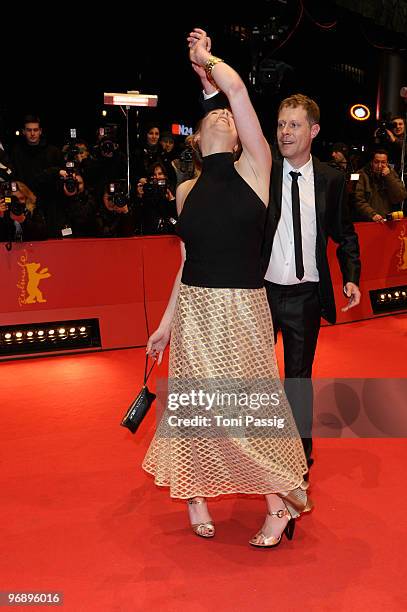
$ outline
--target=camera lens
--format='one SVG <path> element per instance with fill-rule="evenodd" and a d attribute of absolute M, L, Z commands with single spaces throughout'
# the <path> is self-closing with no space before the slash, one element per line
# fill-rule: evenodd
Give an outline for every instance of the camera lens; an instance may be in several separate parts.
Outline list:
<path fill-rule="evenodd" d="M 113 196 L 113 201 L 114 205 L 120 208 L 126 206 L 127 202 L 127 198 L 125 194 L 121 193 L 115 193 Z"/>
<path fill-rule="evenodd" d="M 114 142 L 111 140 L 105 139 L 107 140 L 102 140 L 100 144 L 100 149 L 103 154 L 106 155 L 113 153 L 115 149 Z"/>
<path fill-rule="evenodd" d="M 12 201 L 10 205 L 10 211 L 13 215 L 18 216 L 19 216 L 25 213 L 25 205 L 20 203 L 16 197 L 12 196 Z"/>
<path fill-rule="evenodd" d="M 77 186 L 77 181 L 72 177 L 69 176 L 65 178 L 64 183 L 65 188 L 68 193 L 72 194 L 76 192 Z"/>

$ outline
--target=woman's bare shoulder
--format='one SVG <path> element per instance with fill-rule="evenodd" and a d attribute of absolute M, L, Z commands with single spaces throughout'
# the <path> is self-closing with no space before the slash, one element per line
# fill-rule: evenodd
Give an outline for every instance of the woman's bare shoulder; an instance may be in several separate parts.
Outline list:
<path fill-rule="evenodd" d="M 184 203 L 188 195 L 194 186 L 196 182 L 198 177 L 187 180 L 179 184 L 176 191 L 176 200 L 178 216 L 181 213 Z"/>

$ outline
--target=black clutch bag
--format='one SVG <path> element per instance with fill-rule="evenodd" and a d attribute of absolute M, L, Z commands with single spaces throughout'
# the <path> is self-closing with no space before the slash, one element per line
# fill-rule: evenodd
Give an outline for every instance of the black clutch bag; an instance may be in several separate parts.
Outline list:
<path fill-rule="evenodd" d="M 148 355 L 146 355 L 145 369 L 144 374 L 144 384 L 141 390 L 135 399 L 131 404 L 121 422 L 121 426 L 128 428 L 133 434 L 135 433 L 154 400 L 157 396 L 155 394 L 150 392 L 146 385 L 148 379 L 155 364 L 155 360 L 147 375 Z"/>

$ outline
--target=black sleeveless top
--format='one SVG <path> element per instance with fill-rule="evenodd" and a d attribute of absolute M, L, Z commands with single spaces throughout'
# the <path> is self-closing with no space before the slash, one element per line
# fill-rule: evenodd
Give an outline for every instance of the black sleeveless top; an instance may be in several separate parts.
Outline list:
<path fill-rule="evenodd" d="M 235 169 L 232 153 L 216 153 L 203 158 L 202 173 L 186 198 L 177 226 L 177 233 L 185 243 L 186 251 L 186 259 L 181 280 L 184 284 L 203 287 L 228 288 L 261 288 L 264 284 L 261 263 L 261 252 L 266 216 L 266 208 L 262 201 Z"/>

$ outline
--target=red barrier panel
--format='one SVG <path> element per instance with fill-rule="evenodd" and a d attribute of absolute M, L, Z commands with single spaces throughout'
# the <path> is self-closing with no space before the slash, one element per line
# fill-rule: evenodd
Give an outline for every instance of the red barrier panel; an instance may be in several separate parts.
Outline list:
<path fill-rule="evenodd" d="M 145 320 L 142 253 L 142 242 L 136 238 L 123 239 L 82 239 L 25 243 L 15 243 L 9 253 L 1 243 L 0 271 L 2 288 L 0 299 L 1 325 L 8 325 L 94 318 L 99 319 L 102 342 L 102 348 L 115 348 L 145 344 L 147 337 Z"/>
<path fill-rule="evenodd" d="M 144 283 L 148 328 L 150 333 L 155 330 L 159 324 L 168 302 L 172 289 L 175 277 L 178 271 L 181 262 L 180 247 L 180 242 L 177 236 L 153 236 L 142 239 L 143 249 Z"/>
<path fill-rule="evenodd" d="M 328 247 L 328 252 L 337 308 L 337 322 L 341 323 L 370 318 L 377 316 L 373 312 L 369 295 L 369 291 L 396 286 L 407 285 L 407 218 L 399 221 L 388 222 L 381 224 L 370 222 L 356 223 L 355 228 L 358 234 L 361 254 L 362 270 L 360 285 L 362 296 L 361 304 L 345 313 L 341 312 L 341 307 L 346 304 L 346 299 L 343 293 L 343 287 L 342 278 L 336 256 L 336 244 L 331 242 Z"/>
<path fill-rule="evenodd" d="M 174 236 L 151 236 L 119 239 L 77 239 L 13 244 L 11 252 L 6 251 L 4 243 L 0 243 L 0 273 L 1 283 L 0 306 L 0 326 L 10 325 L 95 318 L 99 319 L 103 349 L 146 345 L 148 336 L 157 326 L 166 307 L 180 262 L 179 239 Z M 369 290 L 407 284 L 407 219 L 379 225 L 374 223 L 356 223 L 361 248 L 362 266 L 361 288 L 363 301 L 360 306 L 344 313 L 339 310 L 346 302 L 342 289 L 342 280 L 335 253 L 336 246 L 331 243 L 328 250 L 338 311 L 338 322 L 347 322 L 374 317 L 369 297 Z"/>

